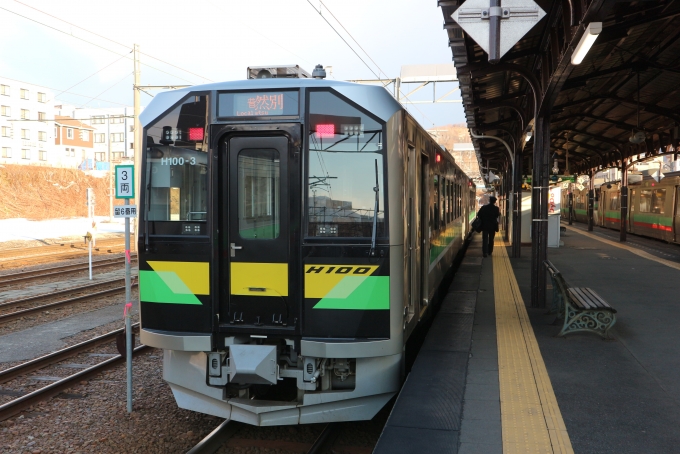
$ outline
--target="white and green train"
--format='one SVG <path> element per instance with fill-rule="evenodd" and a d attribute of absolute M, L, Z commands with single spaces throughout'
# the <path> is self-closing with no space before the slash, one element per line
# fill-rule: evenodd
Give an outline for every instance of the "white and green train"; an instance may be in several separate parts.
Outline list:
<path fill-rule="evenodd" d="M 139 242 L 141 342 L 164 350 L 163 374 L 180 407 L 258 426 L 371 419 L 399 389 L 403 378 L 405 343 L 418 324 L 432 312 L 442 282 L 462 249 L 475 208 L 474 185 L 453 160 L 384 88 L 322 79 L 261 79 L 196 86 L 158 94 L 141 116 L 146 144 L 142 157 Z"/>

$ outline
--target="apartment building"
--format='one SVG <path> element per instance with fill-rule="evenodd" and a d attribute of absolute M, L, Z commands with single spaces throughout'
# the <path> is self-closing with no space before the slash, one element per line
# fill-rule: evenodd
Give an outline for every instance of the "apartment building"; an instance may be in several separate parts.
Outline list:
<path fill-rule="evenodd" d="M 132 160 L 134 155 L 134 109 L 130 107 L 108 108 L 104 109 L 82 108 L 64 104 L 55 106 L 59 115 L 65 115 L 83 122 L 94 128 L 93 135 L 94 141 L 93 158 L 95 162 L 95 167 L 99 169 L 108 169 L 109 153 L 111 154 L 110 161 L 115 165 L 125 160 Z"/>
<path fill-rule="evenodd" d="M 103 109 L 73 106 L 54 100 L 54 91 L 41 86 L 7 78 L 0 77 L 0 164 L 18 164 L 105 170 L 109 169 L 109 160 L 114 165 L 123 161 L 132 160 L 134 153 L 134 111 L 132 107 L 124 107 Z"/>
<path fill-rule="evenodd" d="M 94 149 L 93 145 L 95 128 L 79 120 L 67 116 L 55 115 L 54 126 L 55 143 L 56 158 L 51 162 L 61 167 L 77 167 L 83 170 L 94 170 L 95 166 L 92 163 L 94 159 Z"/>
<path fill-rule="evenodd" d="M 40 86 L 6 78 L 0 77 L 0 164 L 53 165 L 51 161 L 56 158 L 54 147 L 54 129 L 52 125 L 54 118 L 54 93 L 50 90 Z"/>

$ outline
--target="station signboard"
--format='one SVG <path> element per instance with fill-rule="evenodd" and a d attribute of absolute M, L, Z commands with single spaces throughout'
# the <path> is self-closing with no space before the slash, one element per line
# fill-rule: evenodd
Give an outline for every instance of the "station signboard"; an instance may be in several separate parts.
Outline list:
<path fill-rule="evenodd" d="M 131 199 L 135 197 L 134 178 L 134 165 L 117 165 L 115 168 L 115 198 L 120 199 Z"/>

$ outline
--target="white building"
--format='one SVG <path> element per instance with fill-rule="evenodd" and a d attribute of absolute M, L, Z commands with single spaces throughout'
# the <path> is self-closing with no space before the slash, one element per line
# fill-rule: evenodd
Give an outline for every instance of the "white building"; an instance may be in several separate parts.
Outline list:
<path fill-rule="evenodd" d="M 54 104 L 54 93 L 50 90 L 40 86 L 0 77 L 0 163 L 34 165 L 59 165 L 55 151 Z"/>
<path fill-rule="evenodd" d="M 17 164 L 62 167 L 108 169 L 109 159 L 114 164 L 133 159 L 134 151 L 134 109 L 130 107 L 109 108 L 105 109 L 83 108 L 65 104 L 55 100 L 53 91 L 37 85 L 11 79 L 0 77 L 0 164 Z M 79 135 L 73 139 L 84 142 L 67 144 L 70 139 L 67 135 L 69 126 Z M 58 116 L 71 118 L 80 122 L 70 122 L 62 118 L 61 124 L 54 123 Z M 91 134 L 89 147 L 87 138 L 82 135 Z M 68 128 L 62 131 L 63 126 Z"/>
<path fill-rule="evenodd" d="M 134 109 L 130 107 L 108 108 L 104 109 L 82 108 L 64 104 L 56 106 L 56 113 L 79 120 L 94 128 L 93 134 L 94 142 L 94 159 L 96 168 L 102 170 L 108 169 L 109 153 L 111 153 L 111 161 L 114 165 L 124 160 L 132 160 L 134 155 Z"/>

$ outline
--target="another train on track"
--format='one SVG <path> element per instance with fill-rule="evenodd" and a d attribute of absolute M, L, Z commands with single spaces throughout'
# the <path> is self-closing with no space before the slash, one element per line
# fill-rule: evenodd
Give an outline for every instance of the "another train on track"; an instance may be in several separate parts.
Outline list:
<path fill-rule="evenodd" d="M 476 208 L 475 185 L 436 142 L 383 87 L 319 79 L 261 79 L 196 86 L 158 94 L 141 115 L 146 146 L 142 156 L 139 241 L 139 279 L 141 314 L 141 343 L 164 349 L 163 378 L 168 382 L 180 407 L 255 425 L 300 424 L 371 419 L 399 389 L 404 373 L 405 343 L 420 321 L 430 314 L 440 285 L 464 246 Z"/>
<path fill-rule="evenodd" d="M 639 235 L 655 238 L 672 243 L 680 243 L 680 172 L 667 172 L 664 177 L 659 181 L 649 177 L 628 185 L 629 202 L 626 226 L 627 232 Z M 594 194 L 594 224 L 611 229 L 620 230 L 621 224 L 621 186 L 619 182 L 612 182 L 595 189 Z M 573 216 L 575 221 L 587 223 L 588 189 L 584 187 L 581 191 L 576 187 L 573 191 Z M 568 204 L 568 191 L 562 191 L 562 214 L 567 220 L 569 215 Z"/>

